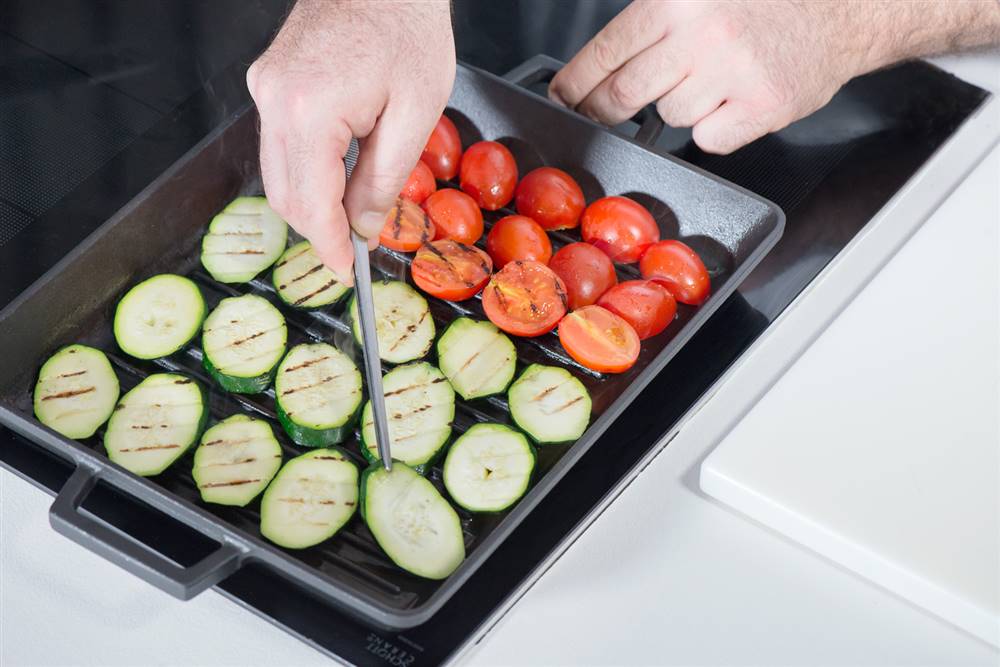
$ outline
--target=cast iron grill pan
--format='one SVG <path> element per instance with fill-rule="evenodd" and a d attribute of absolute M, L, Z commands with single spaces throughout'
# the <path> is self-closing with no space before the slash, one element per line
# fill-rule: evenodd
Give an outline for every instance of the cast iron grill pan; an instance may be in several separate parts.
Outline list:
<path fill-rule="evenodd" d="M 79 466 L 52 506 L 51 517 L 54 528 L 178 597 L 189 598 L 251 561 L 264 562 L 326 600 L 384 628 L 408 628 L 427 620 L 461 585 L 582 453 L 595 444 L 614 456 L 615 443 L 598 441 L 602 431 L 705 321 L 780 237 L 784 215 L 771 203 L 553 105 L 515 85 L 536 80 L 553 67 L 542 57 L 518 69 L 513 83 L 460 64 L 448 112 L 458 127 L 465 147 L 480 139 L 499 139 L 514 152 L 521 174 L 544 164 L 561 167 L 578 179 L 588 202 L 606 194 L 628 194 L 648 206 L 666 238 L 682 238 L 701 253 L 712 276 L 712 296 L 698 309 L 680 305 L 677 318 L 664 333 L 644 342 L 638 364 L 625 374 L 602 376 L 575 364 L 562 350 L 554 333 L 535 339 L 514 338 L 521 368 L 532 362 L 563 365 L 583 381 L 594 399 L 591 427 L 575 444 L 539 446 L 538 468 L 531 489 L 515 508 L 500 515 L 473 515 L 459 508 L 468 556 L 458 570 L 443 582 L 425 580 L 400 570 L 383 553 L 358 515 L 324 544 L 302 551 L 283 550 L 259 535 L 259 500 L 244 509 L 203 504 L 191 474 L 193 449 L 161 475 L 143 480 L 109 462 L 101 444 L 102 431 L 83 443 L 67 440 L 38 423 L 32 415 L 31 393 L 39 365 L 55 349 L 71 342 L 85 342 L 108 352 L 125 392 L 151 372 L 179 371 L 197 378 L 209 392 L 209 407 L 215 420 L 240 412 L 270 420 L 288 459 L 307 450 L 290 444 L 274 415 L 273 390 L 254 396 L 229 394 L 214 386 L 201 367 L 200 340 L 168 358 L 150 362 L 131 359 L 116 349 L 110 329 L 114 306 L 127 288 L 149 275 L 167 271 L 189 275 L 199 284 L 211 309 L 224 297 L 253 291 L 279 306 L 288 322 L 289 343 L 329 341 L 361 361 L 345 316 L 346 301 L 324 311 L 294 311 L 280 303 L 266 273 L 247 285 L 224 285 L 214 281 L 198 264 L 199 242 L 210 218 L 236 195 L 260 193 L 255 113 L 245 109 L 192 150 L 0 314 L 0 338 L 8 352 L 0 356 L 0 422 Z M 199 562 L 184 568 L 78 509 L 97 482 L 109 485 L 200 531 L 220 546 Z M 480 421 L 511 422 L 503 397 L 456 403 L 455 435 Z M 459 315 L 485 318 L 478 298 L 455 304 L 428 297 L 439 335 Z M 408 280 L 409 256 L 381 248 L 373 257 L 373 268 L 381 277 Z M 356 436 L 342 445 L 360 467 L 366 467 Z M 554 247 L 579 239 L 572 234 L 554 234 Z M 638 277 L 634 266 L 619 269 L 620 280 Z M 443 491 L 439 465 L 428 476 Z M 486 214 L 487 227 L 510 211 Z"/>

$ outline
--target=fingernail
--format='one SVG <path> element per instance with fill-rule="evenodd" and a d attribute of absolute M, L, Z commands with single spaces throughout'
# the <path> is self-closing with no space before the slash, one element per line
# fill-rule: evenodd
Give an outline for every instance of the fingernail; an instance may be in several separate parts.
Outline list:
<path fill-rule="evenodd" d="M 385 212 L 366 211 L 359 216 L 354 228 L 367 239 L 377 239 L 384 225 L 385 217 Z"/>

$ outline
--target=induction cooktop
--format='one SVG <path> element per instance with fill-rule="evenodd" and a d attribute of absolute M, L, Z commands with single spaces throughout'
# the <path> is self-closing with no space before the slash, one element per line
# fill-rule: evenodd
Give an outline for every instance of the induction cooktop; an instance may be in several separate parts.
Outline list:
<path fill-rule="evenodd" d="M 399 634 L 367 627 L 291 586 L 279 575 L 259 565 L 246 566 L 218 586 L 220 592 L 342 662 L 403 666 L 444 663 L 484 636 L 500 616 L 648 462 L 673 428 L 723 373 L 984 101 L 987 93 L 925 63 L 911 62 L 852 81 L 820 112 L 726 157 L 703 154 L 691 141 L 690 131 L 667 129 L 656 146 L 775 201 L 788 215 L 784 237 L 747 280 L 602 437 L 615 441 L 618 456 L 611 460 L 592 449 L 448 604 L 427 623 Z M 287 9 L 284 2 L 160 2 L 103 4 L 97 9 L 69 3 L 57 17 L 44 4 L 17 0 L 0 7 L 0 273 L 0 308 L 23 290 L 246 100 L 244 69 L 267 42 Z M 471 0 L 454 3 L 457 49 L 462 61 L 501 74 L 540 52 L 565 60 L 625 3 L 481 3 Z M 183 562 L 209 546 L 178 524 L 149 519 L 148 510 L 98 488 L 86 507 L 143 541 L 180 545 L 172 556 Z M 6 431 L 0 433 L 0 464 L 54 494 L 68 478 L 70 466 Z"/>

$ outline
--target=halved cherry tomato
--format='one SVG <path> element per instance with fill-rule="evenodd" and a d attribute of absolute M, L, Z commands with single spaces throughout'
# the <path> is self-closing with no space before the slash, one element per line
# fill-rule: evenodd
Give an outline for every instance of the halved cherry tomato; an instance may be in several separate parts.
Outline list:
<path fill-rule="evenodd" d="M 651 214 L 642 206 L 633 200 L 619 196 L 608 196 L 595 201 L 586 208 L 581 219 L 581 230 L 583 239 L 601 249 L 615 262 L 629 263 L 638 261 L 646 247 L 660 240 L 660 230 Z"/>
<path fill-rule="evenodd" d="M 702 261 L 695 251 L 681 241 L 673 240 L 665 240 L 652 245 L 645 251 L 640 262 L 640 270 L 643 277 L 661 284 L 681 303 L 699 305 L 704 302 L 710 291 L 710 277 Z"/>
<path fill-rule="evenodd" d="M 482 236 L 484 229 L 482 213 L 479 207 L 471 197 L 462 191 L 450 188 L 445 188 L 430 195 L 423 204 L 424 209 L 435 225 L 436 232 L 435 239 L 449 238 L 462 243 L 473 244 Z"/>
<path fill-rule="evenodd" d="M 380 233 L 379 239 L 381 244 L 392 249 L 403 252 L 410 252 L 418 249 L 424 243 L 432 239 L 435 233 L 434 225 L 421 207 L 409 200 L 399 197 L 396 201 L 396 205 L 387 213 L 385 225 Z"/>
<path fill-rule="evenodd" d="M 566 313 L 566 299 L 565 288 L 561 280 L 546 266 L 538 262 L 517 260 L 510 263 L 493 276 L 483 293 L 483 307 L 488 318 L 499 328 L 511 334 L 527 337 L 539 336 L 552 330 Z"/>
<path fill-rule="evenodd" d="M 640 280 L 633 280 L 623 282 L 611 288 L 598 299 L 596 304 L 622 317 L 631 325 L 641 340 L 645 340 L 662 332 L 672 321 L 676 312 L 676 303 L 674 297 L 661 285 L 652 281 Z"/>
<path fill-rule="evenodd" d="M 461 142 L 457 129 L 452 121 L 443 114 L 438 121 L 426 144 L 420 160 L 427 164 L 432 173 L 437 179 L 446 180 L 452 179 L 457 175 L 462 152 Z"/>
<path fill-rule="evenodd" d="M 463 154 L 460 167 L 460 188 L 470 195 L 482 209 L 493 211 L 506 205 L 513 199 L 518 175 L 517 166 L 513 156 L 507 148 L 498 142 L 490 141 L 481 141 L 470 146 Z"/>
<path fill-rule="evenodd" d="M 621 373 L 632 367 L 637 359 L 640 351 L 640 339 L 636 332 L 628 322 L 621 317 L 598 305 L 591 305 L 574 311 L 564 317 L 559 325 L 558 335 L 563 346 L 572 358 L 587 368 L 604 373 Z"/>
<path fill-rule="evenodd" d="M 549 230 L 570 229 L 578 226 L 580 216 L 585 206 L 584 194 L 575 180 L 567 173 L 559 169 L 551 167 L 541 167 L 530 172 L 522 178 L 516 189 L 516 207 L 519 214 L 532 218 L 544 229 Z"/>
<path fill-rule="evenodd" d="M 598 298 L 617 283 L 617 278 L 612 261 L 606 254 L 592 245 L 582 242 L 570 243 L 558 250 L 549 262 L 549 266 L 566 284 L 569 308 L 573 310 L 596 303 Z"/>
<path fill-rule="evenodd" d="M 415 203 L 420 204 L 432 193 L 436 191 L 436 183 L 433 174 L 428 166 L 422 161 L 418 161 L 416 165 L 410 174 L 399 196 Z"/>
<path fill-rule="evenodd" d="M 516 260 L 531 260 L 547 264 L 552 255 L 552 247 L 546 231 L 532 219 L 521 215 L 511 215 L 498 220 L 487 235 L 487 250 L 493 260 L 496 267 L 501 268 L 510 262 Z"/>
<path fill-rule="evenodd" d="M 488 255 L 479 248 L 447 239 L 427 243 L 418 251 L 411 265 L 411 272 L 414 282 L 424 291 L 433 296 L 451 301 L 459 301 L 471 298 L 482 289 L 489 279 L 492 269 L 492 263 Z"/>

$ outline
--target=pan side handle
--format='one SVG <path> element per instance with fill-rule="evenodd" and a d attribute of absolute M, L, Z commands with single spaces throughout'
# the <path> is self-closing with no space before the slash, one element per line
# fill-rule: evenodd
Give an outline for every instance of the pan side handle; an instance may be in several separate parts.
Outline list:
<path fill-rule="evenodd" d="M 529 87 L 542 82 L 548 83 L 558 71 L 564 66 L 563 62 L 545 54 L 537 54 L 506 73 L 502 78 L 518 86 Z M 632 120 L 640 127 L 632 136 L 637 142 L 646 146 L 652 146 L 657 141 L 666 126 L 653 105 L 646 105 Z"/>
<path fill-rule="evenodd" d="M 81 509 L 82 504 L 101 478 L 101 472 L 81 462 L 57 496 L 50 509 L 50 523 L 56 531 L 96 554 L 101 556 L 176 598 L 186 600 L 213 586 L 238 570 L 247 551 L 245 547 L 224 539 L 215 550 L 193 565 L 186 567 L 178 565 L 165 556 Z"/>

